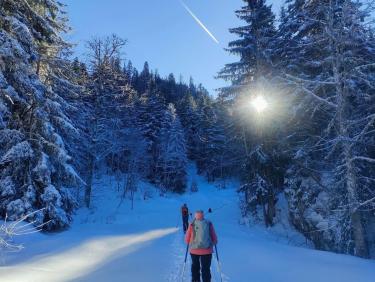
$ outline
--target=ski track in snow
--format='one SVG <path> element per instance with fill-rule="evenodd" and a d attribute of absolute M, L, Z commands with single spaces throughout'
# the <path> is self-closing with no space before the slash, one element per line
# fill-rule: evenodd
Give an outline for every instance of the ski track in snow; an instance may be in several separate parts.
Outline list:
<path fill-rule="evenodd" d="M 185 249 L 182 243 L 183 237 L 181 233 L 181 228 L 178 233 L 174 235 L 174 238 L 171 247 L 173 251 L 173 262 L 174 260 L 173 266 L 170 273 L 169 272 L 166 278 L 166 281 L 170 282 L 174 282 L 178 281 L 182 282 L 189 281 L 185 279 L 187 279 L 186 272 L 189 272 L 190 266 L 191 265 L 187 263 L 185 270 L 184 280 L 182 277 L 183 267 L 184 255 Z"/>
<path fill-rule="evenodd" d="M 191 194 L 187 193 L 181 196 L 171 195 L 159 197 L 158 192 L 147 183 L 141 183 L 143 189 L 151 189 L 154 197 L 144 202 L 139 194 L 132 211 L 128 199 L 119 206 L 119 192 L 114 177 L 100 177 L 95 180 L 92 208 L 79 210 L 71 228 L 64 232 L 53 234 L 34 234 L 17 239 L 25 244 L 25 249 L 19 253 L 9 253 L 3 260 L 0 269 L 0 281 L 9 282 L 102 282 L 190 282 L 190 255 L 188 258 L 183 279 L 182 272 L 186 247 L 181 228 L 180 206 L 186 201 L 191 211 L 213 208 L 213 213 L 206 215 L 214 224 L 219 240 L 218 249 L 222 266 L 224 282 L 373 282 L 375 275 L 375 262 L 357 258 L 288 245 L 287 241 L 263 228 L 254 226 L 250 227 L 239 224 L 240 215 L 235 184 L 229 184 L 227 190 L 219 190 L 194 173 L 194 167 L 190 166 L 189 180 L 197 179 L 199 192 Z M 211 265 L 213 282 L 221 281 L 215 254 Z"/>

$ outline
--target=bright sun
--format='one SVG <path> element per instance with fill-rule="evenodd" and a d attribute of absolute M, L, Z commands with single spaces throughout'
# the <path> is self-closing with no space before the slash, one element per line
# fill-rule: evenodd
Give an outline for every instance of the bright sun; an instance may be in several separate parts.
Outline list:
<path fill-rule="evenodd" d="M 252 100 L 251 103 L 251 104 L 255 109 L 258 113 L 262 113 L 268 106 L 268 102 L 266 100 L 263 96 L 258 96 Z"/>

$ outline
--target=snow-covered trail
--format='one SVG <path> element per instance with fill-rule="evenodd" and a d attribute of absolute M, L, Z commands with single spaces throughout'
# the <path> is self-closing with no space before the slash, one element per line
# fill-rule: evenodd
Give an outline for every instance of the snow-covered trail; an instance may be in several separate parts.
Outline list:
<path fill-rule="evenodd" d="M 338 282 L 373 282 L 375 278 L 375 262 L 361 259 L 350 256 L 336 254 L 288 245 L 284 242 L 278 242 L 277 237 L 263 228 L 252 228 L 239 224 L 240 213 L 238 207 L 238 199 L 234 189 L 218 190 L 198 176 L 200 189 L 199 193 L 182 196 L 193 210 L 202 209 L 207 210 L 210 206 L 214 212 L 208 215 L 209 219 L 214 223 L 219 239 L 218 249 L 224 275 L 226 281 L 241 282 Z M 213 260 L 213 273 L 219 279 L 216 266 L 216 261 Z"/>
<path fill-rule="evenodd" d="M 214 224 L 219 238 L 219 252 L 222 263 L 225 281 L 242 282 L 311 282 L 373 282 L 375 275 L 375 262 L 342 255 L 291 246 L 277 241 L 275 236 L 261 228 L 250 228 L 239 224 L 239 213 L 236 193 L 234 189 L 218 190 L 212 185 L 206 183 L 202 177 L 190 175 L 198 180 L 199 193 L 171 196 L 161 198 L 157 196 L 150 200 L 135 202 L 135 209 L 131 212 L 128 201 L 118 208 L 117 193 L 108 179 L 101 179 L 97 184 L 94 202 L 95 209 L 90 211 L 81 210 L 70 230 L 56 234 L 34 234 L 28 237 L 22 238 L 27 248 L 20 253 L 12 254 L 4 260 L 6 266 L 0 267 L 0 281 L 17 282 L 89 281 L 164 282 L 181 281 L 181 274 L 185 249 L 182 232 L 179 228 L 181 224 L 179 208 L 185 201 L 191 210 L 212 208 L 214 213 L 207 215 Z M 220 281 L 214 259 L 213 261 L 213 282 Z M 190 265 L 187 265 L 184 282 L 190 281 Z"/>

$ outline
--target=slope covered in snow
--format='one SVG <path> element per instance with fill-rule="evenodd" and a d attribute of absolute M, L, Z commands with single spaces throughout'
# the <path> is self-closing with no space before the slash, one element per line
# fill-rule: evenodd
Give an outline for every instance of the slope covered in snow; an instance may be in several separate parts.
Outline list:
<path fill-rule="evenodd" d="M 14 282 L 73 281 L 124 281 L 145 282 L 190 281 L 190 269 L 188 264 L 182 281 L 181 276 L 185 248 L 180 220 L 179 208 L 185 201 L 191 210 L 212 208 L 214 213 L 207 215 L 214 224 L 219 238 L 219 251 L 225 281 L 242 282 L 254 281 L 261 282 L 311 282 L 339 282 L 373 281 L 375 276 L 375 262 L 347 256 L 287 245 L 284 241 L 278 242 L 277 237 L 265 229 L 239 225 L 240 214 L 238 208 L 238 200 L 234 187 L 219 191 L 214 185 L 209 184 L 202 178 L 191 173 L 188 178 L 198 180 L 199 193 L 161 197 L 153 187 L 142 184 L 144 191 L 152 192 L 153 197 L 147 201 L 138 198 L 132 211 L 128 200 L 119 205 L 117 186 L 113 179 L 107 177 L 98 179 L 95 188 L 94 208 L 90 210 L 80 210 L 75 219 L 74 225 L 67 231 L 56 234 L 33 234 L 27 237 L 18 239 L 23 241 L 26 247 L 22 252 L 9 254 L 3 261 L 0 271 L 0 281 Z M 220 281 L 216 260 L 212 260 L 213 281 Z"/>

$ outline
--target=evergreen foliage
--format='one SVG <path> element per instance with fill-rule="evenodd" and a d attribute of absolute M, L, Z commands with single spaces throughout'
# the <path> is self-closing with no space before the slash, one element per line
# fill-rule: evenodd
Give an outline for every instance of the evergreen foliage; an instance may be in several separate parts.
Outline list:
<path fill-rule="evenodd" d="M 262 207 L 264 223 L 271 226 L 275 211 L 274 204 L 277 200 L 277 194 L 284 193 L 288 201 L 290 218 L 293 225 L 315 244 L 316 248 L 353 254 L 362 257 L 369 257 L 375 243 L 370 239 L 374 225 L 373 215 L 375 191 L 372 187 L 374 164 L 373 148 L 374 144 L 374 70 L 375 55 L 373 26 L 368 23 L 370 9 L 358 2 L 349 0 L 335 1 L 318 1 L 288 0 L 282 10 L 279 27 L 274 28 L 274 16 L 264 1 L 245 1 L 247 5 L 235 13 L 248 25 L 230 30 L 240 37 L 229 44 L 229 51 L 239 55 L 240 61 L 228 65 L 219 73 L 219 77 L 230 80 L 232 85 L 221 90 L 221 100 L 230 109 L 248 103 L 250 98 L 260 92 L 270 101 L 270 111 L 264 113 L 260 120 L 252 115 L 243 115 L 233 120 L 232 135 L 238 136 L 244 145 L 246 159 L 240 159 L 243 168 L 241 192 L 243 196 L 243 211 L 257 214 L 258 206 Z"/>
<path fill-rule="evenodd" d="M 0 213 L 4 217 L 7 213 L 10 219 L 17 219 L 24 215 L 44 208 L 39 212 L 35 213 L 31 219 L 38 225 L 43 224 L 46 229 L 54 229 L 67 227 L 71 220 L 71 216 L 76 202 L 70 188 L 81 181 L 75 169 L 64 138 L 68 136 L 72 138 L 78 134 L 78 130 L 73 120 L 68 116 L 68 112 L 74 111 L 74 101 L 76 94 L 73 87 L 69 92 L 63 91 L 71 85 L 63 76 L 65 66 L 70 64 L 63 58 L 63 51 L 68 47 L 59 34 L 67 30 L 66 20 L 61 13 L 60 3 L 53 0 L 32 2 L 7 0 L 1 2 L 0 17 L 0 109 L 0 184 L 1 198 Z"/>

